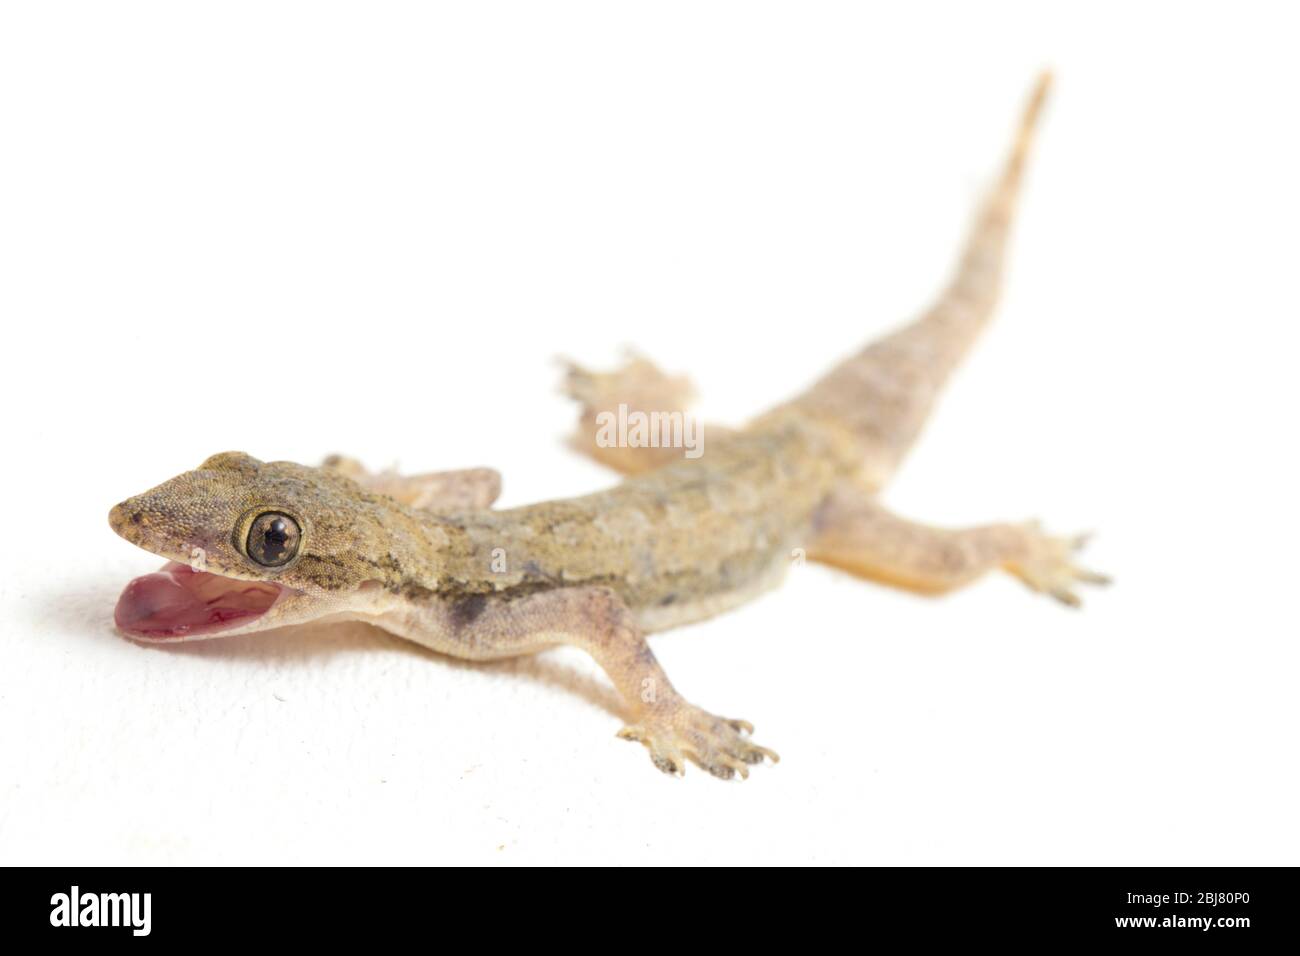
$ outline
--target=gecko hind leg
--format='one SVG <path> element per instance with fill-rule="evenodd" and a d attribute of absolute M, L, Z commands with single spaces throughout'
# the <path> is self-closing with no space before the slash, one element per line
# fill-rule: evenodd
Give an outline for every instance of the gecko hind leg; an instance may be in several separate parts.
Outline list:
<path fill-rule="evenodd" d="M 1075 557 L 1087 536 L 1061 537 L 1046 534 L 1037 522 L 993 524 L 961 529 L 945 529 L 920 524 L 890 513 L 867 492 L 855 486 L 844 486 L 835 491 L 818 512 L 808 557 L 873 580 L 925 594 L 942 594 L 972 582 L 987 572 L 999 568 L 1013 574 L 1034 591 L 1048 595 L 1073 608 L 1082 603 L 1076 589 L 1079 584 L 1107 584 L 1109 578 L 1076 564 Z"/>
<path fill-rule="evenodd" d="M 595 372 L 567 359 L 561 360 L 567 372 L 560 390 L 581 405 L 578 426 L 568 442 L 573 449 L 623 474 L 638 474 L 682 460 L 682 449 L 674 446 L 652 447 L 630 447 L 602 439 L 602 415 L 617 416 L 622 405 L 628 413 L 664 413 L 686 417 L 696 391 L 687 377 L 666 374 L 645 357 L 631 353 L 623 366 L 609 372 Z M 713 437 L 724 430 L 709 425 L 709 436 Z"/>

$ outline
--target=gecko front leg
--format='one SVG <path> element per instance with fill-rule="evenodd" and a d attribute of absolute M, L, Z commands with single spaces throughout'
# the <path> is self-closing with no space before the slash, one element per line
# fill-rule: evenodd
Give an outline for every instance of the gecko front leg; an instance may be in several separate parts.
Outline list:
<path fill-rule="evenodd" d="M 626 606 L 613 589 L 602 587 L 572 587 L 515 596 L 505 593 L 461 596 L 442 605 L 437 638 L 430 640 L 427 634 L 413 633 L 407 635 L 444 653 L 473 660 L 493 660 L 537 652 L 558 645 L 572 645 L 589 653 L 610 678 L 626 705 L 630 722 L 618 736 L 645 744 L 656 767 L 667 773 L 681 775 L 687 758 L 719 778 L 748 777 L 748 765 L 779 759 L 774 752 L 749 740 L 753 727 L 747 721 L 717 717 L 689 703 L 672 686 Z"/>
<path fill-rule="evenodd" d="M 392 470 L 371 473 L 359 460 L 336 454 L 328 457 L 322 462 L 322 467 L 347 476 L 367 490 L 387 495 L 408 506 L 437 513 L 489 508 L 501 493 L 501 475 L 491 468 L 475 468 L 410 475 L 402 475 Z"/>

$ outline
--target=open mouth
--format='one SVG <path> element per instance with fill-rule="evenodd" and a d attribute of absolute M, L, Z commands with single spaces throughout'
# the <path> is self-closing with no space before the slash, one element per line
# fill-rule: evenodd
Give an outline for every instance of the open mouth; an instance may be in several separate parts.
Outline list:
<path fill-rule="evenodd" d="M 185 564 L 170 562 L 159 571 L 136 578 L 127 585 L 120 597 L 115 610 L 115 624 L 125 634 L 136 639 L 150 641 L 173 641 L 205 636 L 243 626 L 267 613 L 289 589 L 274 583 L 234 579 L 195 569 Z"/>

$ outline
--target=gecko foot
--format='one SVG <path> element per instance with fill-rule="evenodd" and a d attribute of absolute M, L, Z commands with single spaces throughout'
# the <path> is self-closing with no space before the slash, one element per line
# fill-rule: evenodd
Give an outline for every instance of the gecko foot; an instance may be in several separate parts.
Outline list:
<path fill-rule="evenodd" d="M 1078 583 L 1105 585 L 1110 583 L 1109 577 L 1082 567 L 1075 563 L 1075 555 L 1089 540 L 1090 535 L 1084 534 L 1068 537 L 1051 536 L 1044 533 L 1036 521 L 1025 526 L 1024 552 L 1008 563 L 1007 568 L 1033 590 L 1047 594 L 1071 607 L 1079 607 L 1082 601 L 1074 589 Z"/>
<path fill-rule="evenodd" d="M 748 766 L 761 763 L 766 757 L 776 764 L 780 757 L 773 751 L 750 741 L 753 725 L 744 720 L 721 718 L 683 702 L 645 715 L 640 723 L 628 726 L 619 731 L 618 737 L 643 743 L 649 751 L 653 764 L 663 772 L 679 776 L 684 775 L 685 760 L 689 759 L 720 779 L 731 779 L 738 773 L 743 779 L 748 777 Z"/>
<path fill-rule="evenodd" d="M 688 378 L 666 374 L 647 359 L 633 352 L 628 352 L 623 366 L 609 372 L 595 372 L 567 359 L 559 359 L 567 374 L 560 390 L 593 411 L 616 409 L 620 402 L 641 410 L 682 410 L 688 406 L 695 391 Z"/>

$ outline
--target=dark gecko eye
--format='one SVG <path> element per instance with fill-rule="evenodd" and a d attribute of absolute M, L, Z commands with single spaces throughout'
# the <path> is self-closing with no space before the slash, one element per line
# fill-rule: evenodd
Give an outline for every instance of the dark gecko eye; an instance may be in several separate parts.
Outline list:
<path fill-rule="evenodd" d="M 256 518 L 251 526 L 247 541 L 247 552 L 249 557 L 260 565 L 271 567 L 287 564 L 296 554 L 300 544 L 301 532 L 298 523 L 287 515 L 275 512 L 267 512 Z"/>

